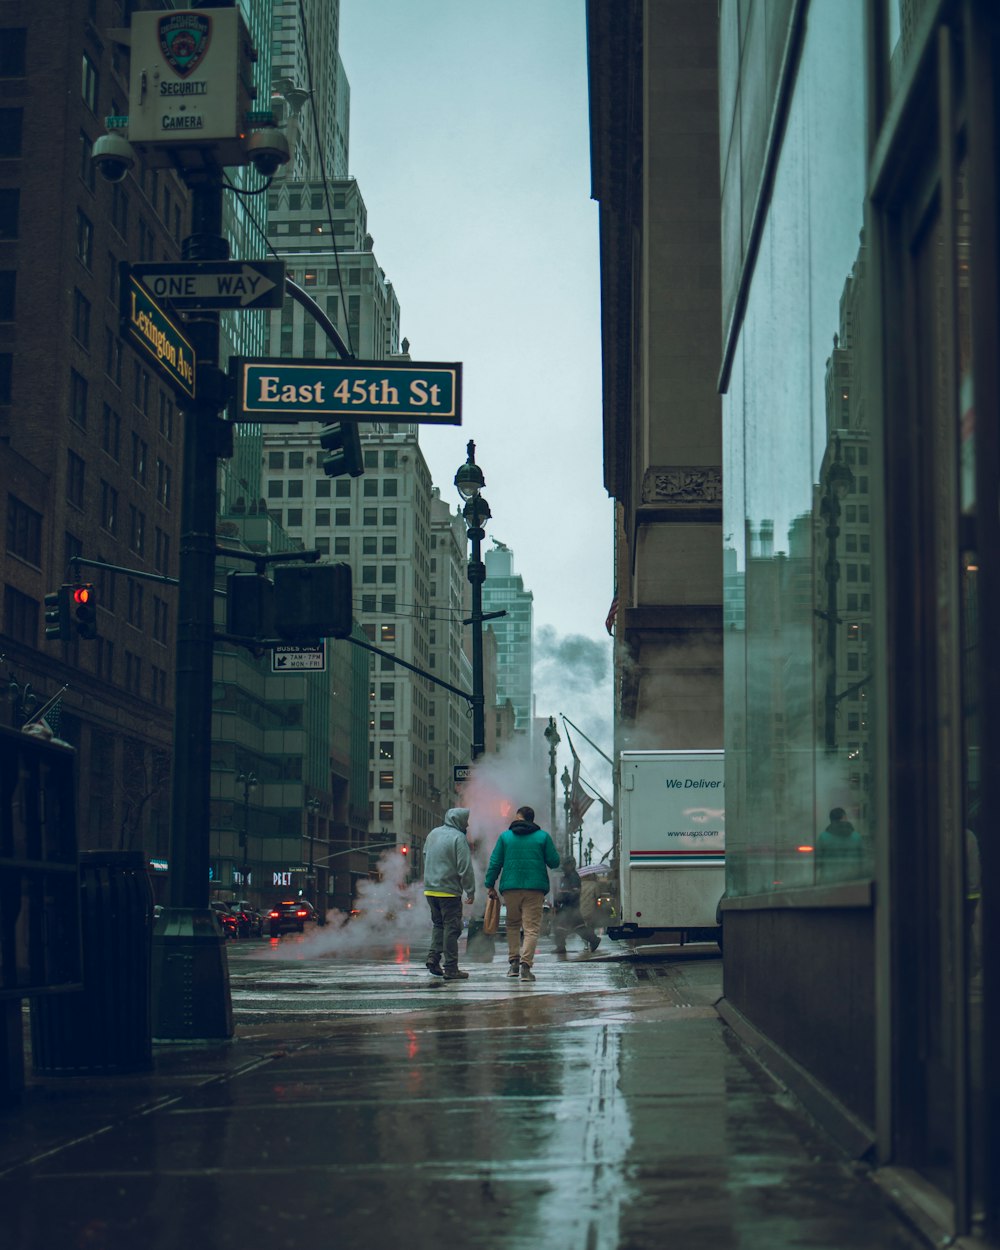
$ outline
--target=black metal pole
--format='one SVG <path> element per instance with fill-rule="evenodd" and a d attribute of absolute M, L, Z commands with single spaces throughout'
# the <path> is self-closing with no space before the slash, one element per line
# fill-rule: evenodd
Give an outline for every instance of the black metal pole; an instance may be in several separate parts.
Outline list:
<path fill-rule="evenodd" d="M 473 687 L 471 703 L 472 717 L 472 760 L 479 758 L 485 751 L 485 718 L 484 695 L 482 588 L 485 577 L 485 566 L 481 558 L 481 543 L 486 531 L 478 527 L 469 527 L 468 536 L 472 543 L 472 551 L 468 567 L 468 576 L 472 589 L 472 669 Z"/>
<path fill-rule="evenodd" d="M 216 312 L 201 312 L 191 316 L 186 329 L 197 356 L 195 399 L 183 406 L 183 447 L 170 852 L 169 905 L 154 934 L 153 973 L 153 1035 L 163 1039 L 226 1038 L 233 1034 L 232 1008 L 223 934 L 209 909 L 210 766 L 217 456 L 225 450 L 219 416 L 225 402 L 225 378 L 219 368 L 220 346 L 219 318 Z M 188 175 L 192 194 L 192 231 L 182 244 L 184 261 L 228 259 L 229 249 L 222 232 L 222 170 L 206 170 Z"/>

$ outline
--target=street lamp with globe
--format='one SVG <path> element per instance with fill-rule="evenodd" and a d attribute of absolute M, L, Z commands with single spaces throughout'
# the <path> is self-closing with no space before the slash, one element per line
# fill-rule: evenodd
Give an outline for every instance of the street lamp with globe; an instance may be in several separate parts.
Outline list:
<path fill-rule="evenodd" d="M 476 759 L 485 752 L 485 717 L 484 694 L 482 585 L 485 580 L 485 566 L 481 557 L 481 544 L 485 536 L 485 523 L 492 517 L 489 505 L 481 493 L 486 481 L 482 471 L 475 461 L 475 444 L 471 439 L 467 445 L 467 462 L 457 470 L 454 482 L 460 496 L 465 501 L 462 514 L 467 526 L 467 533 L 471 546 L 467 575 L 472 588 L 472 614 L 463 624 L 472 624 L 472 667 L 473 687 L 471 703 L 472 713 L 472 760 Z"/>

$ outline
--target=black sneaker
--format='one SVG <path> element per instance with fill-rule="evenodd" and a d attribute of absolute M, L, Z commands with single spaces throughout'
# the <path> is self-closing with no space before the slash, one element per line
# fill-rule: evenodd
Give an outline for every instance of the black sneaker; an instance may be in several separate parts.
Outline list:
<path fill-rule="evenodd" d="M 536 979 L 529 964 L 522 962 L 520 965 L 520 981 L 535 981 Z"/>
<path fill-rule="evenodd" d="M 590 949 L 591 952 L 595 952 L 598 948 L 601 940 L 599 936 L 595 936 L 589 943 Z"/>
<path fill-rule="evenodd" d="M 442 973 L 445 980 L 456 980 L 469 979 L 469 973 L 463 970 L 456 968 L 453 969 L 445 968 Z"/>
<path fill-rule="evenodd" d="M 443 970 L 439 961 L 428 959 L 426 962 L 426 966 L 429 973 L 433 976 L 442 977 L 444 974 Z"/>
<path fill-rule="evenodd" d="M 506 976 L 509 978 L 518 978 L 519 974 L 519 959 L 513 959 L 509 961 L 509 967 Z"/>

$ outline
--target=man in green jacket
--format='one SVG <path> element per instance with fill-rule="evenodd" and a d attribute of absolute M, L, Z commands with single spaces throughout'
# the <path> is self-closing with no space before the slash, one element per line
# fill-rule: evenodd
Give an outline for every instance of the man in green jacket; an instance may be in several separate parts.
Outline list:
<path fill-rule="evenodd" d="M 509 828 L 501 834 L 490 858 L 485 877 L 485 884 L 491 898 L 498 898 L 495 884 L 499 878 L 507 913 L 506 926 L 509 961 L 508 977 L 528 981 L 535 981 L 532 966 L 540 932 L 544 898 L 549 888 L 548 870 L 559 868 L 560 858 L 551 836 L 534 822 L 534 810 L 530 807 L 520 807 Z"/>

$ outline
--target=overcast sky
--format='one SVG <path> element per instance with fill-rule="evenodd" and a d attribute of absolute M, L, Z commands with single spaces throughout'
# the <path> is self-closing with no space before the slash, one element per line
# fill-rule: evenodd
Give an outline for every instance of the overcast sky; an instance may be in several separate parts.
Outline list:
<path fill-rule="evenodd" d="M 452 505 L 458 501 L 452 482 L 473 438 L 493 518 L 486 531 L 513 548 L 516 571 L 534 595 L 537 713 L 567 715 L 611 753 L 611 642 L 603 626 L 613 596 L 612 505 L 603 487 L 597 206 L 590 196 L 585 0 L 342 0 L 340 48 L 351 87 L 350 172 L 358 180 L 378 261 L 395 287 L 401 308 L 401 331 L 415 360 L 463 362 L 463 427 L 424 427 L 419 435 L 435 483 Z M 593 776 L 610 792 L 610 777 Z"/>

